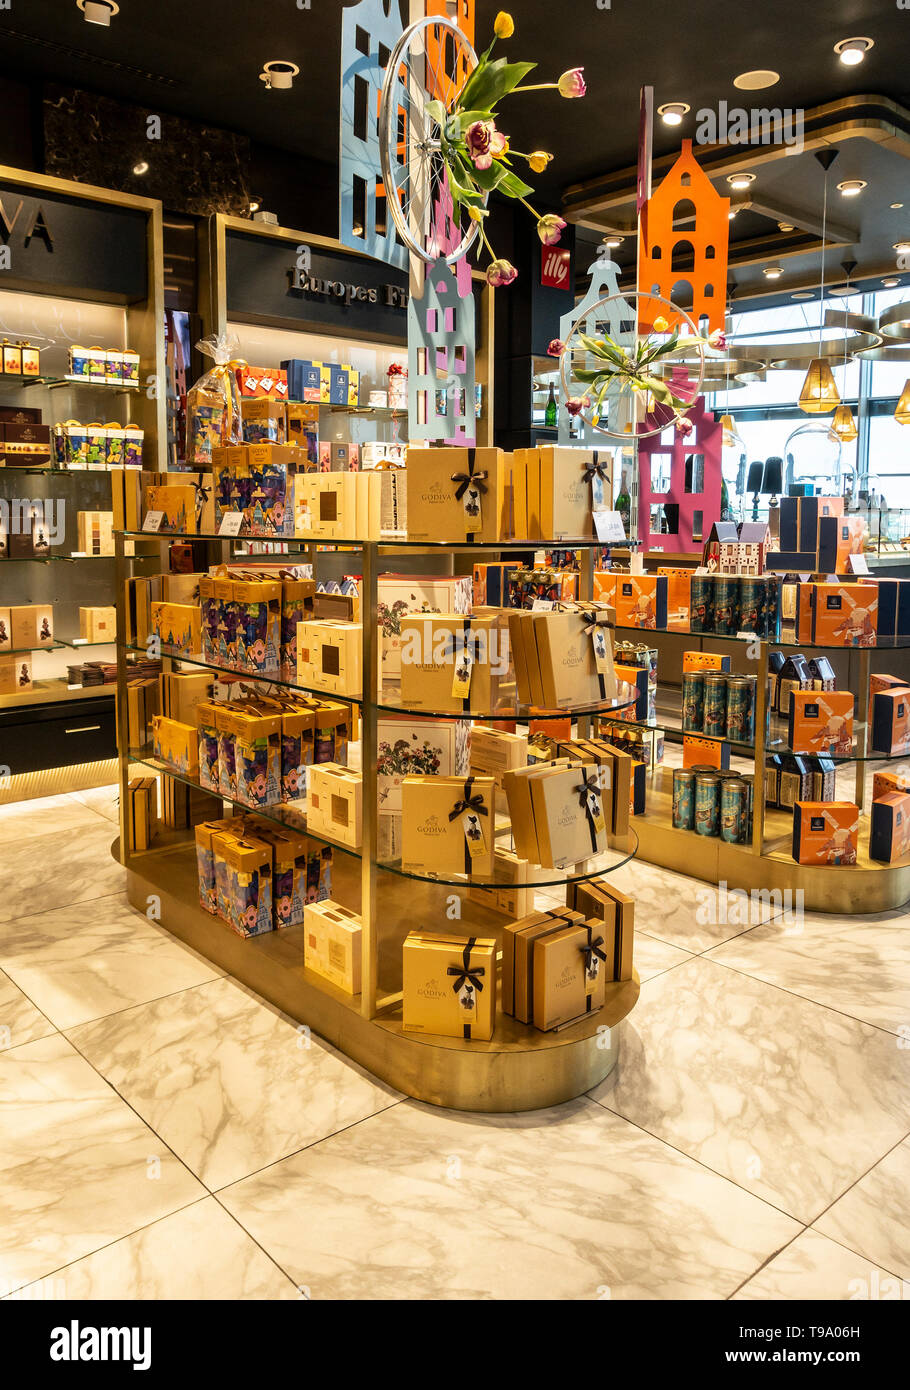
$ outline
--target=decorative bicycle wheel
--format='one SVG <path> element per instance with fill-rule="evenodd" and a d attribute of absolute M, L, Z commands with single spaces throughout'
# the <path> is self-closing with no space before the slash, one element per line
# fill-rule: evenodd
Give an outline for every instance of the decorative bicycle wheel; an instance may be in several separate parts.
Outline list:
<path fill-rule="evenodd" d="M 576 412 L 590 427 L 610 437 L 622 439 L 651 437 L 682 421 L 703 390 L 706 342 L 685 310 L 658 295 L 633 292 L 626 296 L 616 294 L 603 298 L 585 311 L 573 325 L 561 357 L 561 378 L 566 399 L 581 403 Z M 639 325 L 651 325 L 651 332 L 639 332 Z"/>
<path fill-rule="evenodd" d="M 459 27 L 447 17 L 427 17 L 407 27 L 396 45 L 386 68 L 380 98 L 379 125 L 380 160 L 388 207 L 400 238 L 409 251 L 429 263 L 444 253 L 447 264 L 455 264 L 468 250 L 479 233 L 478 223 L 469 218 L 465 204 L 454 222 L 445 161 L 442 152 L 446 118 L 453 112 L 458 95 L 478 59 L 474 49 Z"/>

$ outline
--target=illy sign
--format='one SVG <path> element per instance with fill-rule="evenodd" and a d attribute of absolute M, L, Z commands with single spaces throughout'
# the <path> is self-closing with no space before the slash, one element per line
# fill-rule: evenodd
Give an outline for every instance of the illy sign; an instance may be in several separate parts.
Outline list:
<path fill-rule="evenodd" d="M 565 248 L 541 246 L 541 266 L 540 279 L 541 285 L 551 287 L 568 290 L 570 285 L 570 250 Z"/>

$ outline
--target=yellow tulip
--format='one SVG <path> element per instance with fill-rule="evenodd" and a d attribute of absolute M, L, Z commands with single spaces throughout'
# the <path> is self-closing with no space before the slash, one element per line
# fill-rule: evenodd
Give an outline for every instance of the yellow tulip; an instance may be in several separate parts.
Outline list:
<path fill-rule="evenodd" d="M 551 154 L 541 151 L 534 151 L 528 158 L 528 162 L 530 167 L 533 172 L 538 173 L 543 172 L 553 157 Z"/>
<path fill-rule="evenodd" d="M 497 38 L 504 39 L 511 37 L 514 32 L 514 22 L 511 15 L 506 12 L 502 11 L 498 13 L 494 22 L 494 32 Z"/>
<path fill-rule="evenodd" d="M 662 316 L 660 316 L 655 319 L 653 326 L 654 331 L 658 333 L 664 333 L 668 331 L 669 327 L 667 319 Z"/>

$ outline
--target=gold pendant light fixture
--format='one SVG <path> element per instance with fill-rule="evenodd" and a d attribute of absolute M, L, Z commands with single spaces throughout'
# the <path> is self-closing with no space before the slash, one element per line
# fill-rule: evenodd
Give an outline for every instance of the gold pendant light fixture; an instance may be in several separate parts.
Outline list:
<path fill-rule="evenodd" d="M 894 417 L 897 422 L 901 424 L 910 424 L 910 379 L 908 379 L 904 387 L 896 408 Z"/>
<path fill-rule="evenodd" d="M 842 403 L 836 407 L 832 424 L 832 432 L 842 443 L 849 443 L 857 438 L 857 429 L 851 409 L 848 405 Z"/>
<path fill-rule="evenodd" d="M 841 403 L 828 360 L 822 356 L 822 345 L 825 295 L 824 290 L 828 171 L 836 158 L 838 151 L 829 147 L 816 151 L 814 155 L 824 170 L 824 187 L 819 318 L 819 355 L 811 360 L 799 397 L 799 407 L 805 414 L 828 414 Z"/>

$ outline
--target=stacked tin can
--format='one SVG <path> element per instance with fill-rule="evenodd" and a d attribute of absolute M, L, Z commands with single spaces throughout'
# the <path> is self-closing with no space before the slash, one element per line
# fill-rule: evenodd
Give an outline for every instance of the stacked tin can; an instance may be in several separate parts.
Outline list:
<path fill-rule="evenodd" d="M 672 822 L 675 829 L 693 830 L 703 837 L 721 837 L 726 843 L 747 844 L 751 836 L 752 794 L 751 778 L 706 767 L 674 770 Z"/>
<path fill-rule="evenodd" d="M 682 728 L 685 733 L 699 734 L 746 744 L 754 742 L 754 719 L 757 681 L 755 676 L 735 676 L 715 671 L 683 672 L 682 687 Z"/>
<path fill-rule="evenodd" d="M 690 587 L 690 632 L 734 637 L 741 632 L 754 633 L 758 638 L 775 639 L 779 626 L 779 592 L 778 577 L 774 575 L 748 576 L 715 575 L 693 575 Z"/>

